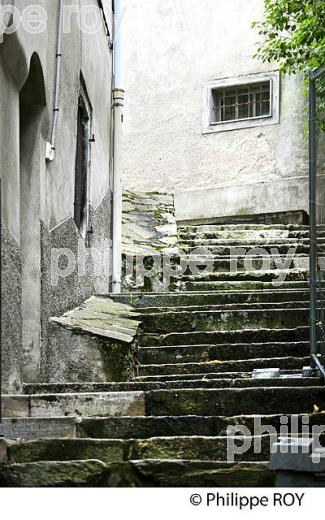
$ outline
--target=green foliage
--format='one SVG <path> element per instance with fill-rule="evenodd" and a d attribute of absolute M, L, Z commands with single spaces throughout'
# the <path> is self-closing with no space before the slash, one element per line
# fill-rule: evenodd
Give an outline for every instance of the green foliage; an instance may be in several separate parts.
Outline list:
<path fill-rule="evenodd" d="M 265 17 L 263 21 L 254 22 L 252 27 L 257 29 L 261 40 L 257 52 L 254 57 L 269 63 L 274 62 L 278 64 L 280 72 L 288 74 L 304 73 L 306 78 L 306 88 L 308 83 L 308 72 L 325 65 L 325 0 L 265 0 Z M 324 131 L 325 127 L 324 117 L 325 111 L 325 75 L 317 81 L 318 104 L 317 109 L 320 128 Z M 308 93 L 308 87 L 305 92 Z"/>
<path fill-rule="evenodd" d="M 265 0 L 265 19 L 252 25 L 258 30 L 261 40 L 256 56 L 264 62 L 278 62 L 280 72 L 291 74 L 291 73 L 304 72 L 320 67 L 325 63 L 325 0 Z"/>

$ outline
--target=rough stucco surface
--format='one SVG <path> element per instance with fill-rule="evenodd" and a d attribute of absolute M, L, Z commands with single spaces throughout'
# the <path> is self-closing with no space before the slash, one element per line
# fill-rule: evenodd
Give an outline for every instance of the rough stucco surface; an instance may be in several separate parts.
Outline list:
<path fill-rule="evenodd" d="M 82 303 L 94 293 L 108 294 L 109 290 L 110 272 L 110 223 L 111 215 L 110 206 L 111 194 L 109 190 L 99 206 L 91 211 L 94 233 L 90 236 L 89 247 L 86 247 L 85 241 L 79 234 L 72 218 L 70 218 L 50 232 L 43 223 L 42 230 L 42 325 L 43 348 L 42 352 L 41 375 L 42 380 L 46 379 L 47 368 L 49 357 L 54 356 L 53 349 L 53 343 L 50 337 L 54 329 L 48 325 L 51 317 L 59 315 Z M 65 255 L 65 247 L 72 254 L 76 263 L 70 273 L 68 269 L 68 261 Z M 99 264 L 95 263 L 99 257 Z"/>
<path fill-rule="evenodd" d="M 276 66 L 264 65 L 252 58 L 259 35 L 251 28 L 251 23 L 263 17 L 263 0 L 179 0 L 175 2 L 171 0 L 124 0 L 125 10 L 123 22 L 124 38 L 124 66 L 126 97 L 124 136 L 124 183 L 128 189 L 146 191 L 155 190 L 181 192 L 186 190 L 269 181 L 307 174 L 307 141 L 304 135 L 304 124 L 306 117 L 306 103 L 302 91 L 302 83 L 299 77 L 281 78 L 281 93 L 280 124 L 206 135 L 202 135 L 203 85 L 207 81 L 267 71 L 276 70 Z"/>
<path fill-rule="evenodd" d="M 5 389 L 9 387 L 17 391 L 21 388 L 21 358 L 22 354 L 21 349 L 21 259 L 18 245 L 15 241 L 2 226 L 1 233 L 1 316 L 2 323 L 1 334 L 1 364 L 2 388 Z"/>

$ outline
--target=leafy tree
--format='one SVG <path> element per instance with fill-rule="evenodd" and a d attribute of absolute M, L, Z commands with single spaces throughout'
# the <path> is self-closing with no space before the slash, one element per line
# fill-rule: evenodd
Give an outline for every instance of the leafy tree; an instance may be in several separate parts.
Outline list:
<path fill-rule="evenodd" d="M 308 76 L 309 71 L 325 65 L 325 0 L 265 0 L 265 17 L 263 21 L 254 22 L 253 27 L 257 29 L 261 40 L 255 57 L 260 59 L 264 62 L 278 62 L 280 72 L 289 74 L 304 73 L 306 86 L 308 87 Z M 318 103 L 317 108 L 319 127 L 325 133 L 325 73 L 317 82 Z M 307 87 L 304 93 L 308 93 Z"/>
<path fill-rule="evenodd" d="M 261 40 L 256 56 L 264 62 L 278 62 L 280 72 L 287 73 L 307 72 L 325 64 L 325 0 L 265 0 L 265 19 L 252 25 L 258 30 Z"/>

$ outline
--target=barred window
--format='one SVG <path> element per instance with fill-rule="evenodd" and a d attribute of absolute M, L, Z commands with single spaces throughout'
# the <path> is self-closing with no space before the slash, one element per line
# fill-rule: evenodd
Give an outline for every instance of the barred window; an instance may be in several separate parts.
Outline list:
<path fill-rule="evenodd" d="M 238 121 L 252 119 L 270 117 L 272 112 L 271 99 L 271 81 L 264 81 L 259 83 L 252 83 L 247 85 L 243 85 L 212 89 L 212 104 L 211 123 L 217 123 Z"/>

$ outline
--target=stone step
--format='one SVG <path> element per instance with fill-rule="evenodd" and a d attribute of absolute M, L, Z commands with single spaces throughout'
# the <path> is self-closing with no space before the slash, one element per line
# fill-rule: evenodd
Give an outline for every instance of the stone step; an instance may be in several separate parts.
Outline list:
<path fill-rule="evenodd" d="M 237 371 L 235 372 L 209 373 L 204 375 L 195 373 L 184 375 L 142 376 L 137 376 L 134 380 L 116 383 L 114 382 L 77 382 L 71 383 L 67 382 L 59 383 L 31 383 L 23 385 L 23 396 L 33 395 L 56 394 L 63 394 L 61 393 L 74 394 L 84 393 L 89 394 L 99 394 L 112 391 L 111 389 L 115 390 L 120 385 L 134 384 L 143 381 L 177 381 L 185 380 L 183 381 L 197 380 L 202 381 L 208 379 L 252 380 L 252 372 Z M 287 370 L 280 373 L 281 378 L 297 378 L 301 380 L 301 370 Z"/>
<path fill-rule="evenodd" d="M 0 487 L 21 487 L 25 488 L 46 487 L 63 487 L 67 488 L 72 487 L 99 487 L 106 486 L 107 478 L 107 468 L 105 464 L 98 460 L 77 460 L 79 461 L 57 462 L 41 462 L 22 464 L 0 465 Z"/>
<path fill-rule="evenodd" d="M 272 241 L 268 238 L 257 237 L 247 238 L 244 236 L 241 238 L 221 238 L 211 239 L 195 238 L 187 240 L 184 239 L 179 242 L 178 247 L 182 249 L 190 247 L 195 248 L 200 247 L 204 247 L 208 248 L 216 246 L 231 246 L 234 248 L 241 248 L 248 249 L 263 248 L 265 245 L 268 249 L 272 248 L 276 249 L 280 245 L 284 245 L 295 248 L 299 245 L 304 245 L 309 247 L 309 238 L 300 239 L 284 237 L 285 238 L 275 237 Z M 325 244 L 325 237 L 320 237 L 317 242 L 321 250 Z"/>
<path fill-rule="evenodd" d="M 194 460 L 227 461 L 227 447 L 229 443 L 234 443 L 234 437 L 230 435 L 208 437 L 196 436 L 153 437 L 146 439 L 41 439 L 31 441 L 11 442 L 7 449 L 7 464 L 21 464 L 33 462 L 56 461 L 99 460 L 107 464 L 111 462 L 146 459 L 183 459 L 187 457 Z M 270 443 L 276 442 L 276 431 L 273 436 L 267 435 L 251 436 L 251 441 L 244 453 L 237 455 L 236 460 L 249 461 L 268 460 L 270 451 Z M 261 451 L 254 453 L 254 441 L 260 443 Z M 240 447 L 243 441 L 240 437 L 238 441 Z"/>
<path fill-rule="evenodd" d="M 32 385 L 24 390 L 31 395 L 35 391 L 44 394 L 60 394 L 69 393 L 122 392 L 128 392 L 147 391 L 159 389 L 192 388 L 227 388 L 240 387 L 238 388 L 269 386 L 291 386 L 295 384 L 305 386 L 314 386 L 320 383 L 320 378 L 314 377 L 301 379 L 301 376 L 286 378 L 287 377 L 262 379 L 242 378 L 239 377 L 235 378 L 206 378 L 200 374 L 196 374 L 195 378 L 174 380 L 170 381 L 148 381 L 144 380 L 140 377 L 138 381 L 115 383 L 78 383 L 44 384 Z M 0 433 L 6 431 L 12 431 L 3 425 L 0 429 Z M 4 421 L 11 421 L 8 418 Z M 4 436 L 8 437 L 8 433 Z M 9 435 L 11 439 L 13 435 Z"/>
<path fill-rule="evenodd" d="M 209 416 L 218 415 L 226 415 L 230 416 L 241 415 L 253 415 L 295 414 L 312 413 L 316 405 L 319 412 L 325 411 L 325 392 L 324 387 L 290 387 L 284 388 L 276 387 L 271 388 L 219 389 L 175 390 L 158 390 L 150 392 L 146 395 L 146 415 L 166 416 L 199 415 Z"/>
<path fill-rule="evenodd" d="M 195 243 L 190 241 L 179 245 L 180 249 L 187 255 L 198 256 L 198 252 L 202 258 L 203 253 L 209 257 L 220 257 L 224 256 L 228 258 L 235 255 L 235 249 L 241 248 L 241 255 L 246 254 L 257 254 L 256 248 L 259 249 L 258 254 L 263 253 L 265 256 L 284 255 L 290 258 L 296 255 L 309 255 L 309 241 L 295 241 L 289 242 L 290 239 L 286 239 L 281 242 L 271 243 L 269 241 L 261 242 L 248 243 L 245 241 L 238 243 L 237 241 L 225 243 L 227 241 L 220 241 L 220 243 L 211 243 L 211 241 L 207 241 L 207 243 Z M 324 244 L 319 244 L 318 247 L 320 254 L 324 254 Z"/>
<path fill-rule="evenodd" d="M 34 462 L 54 461 L 66 462 L 80 460 L 99 460 L 105 463 L 128 460 L 132 446 L 132 442 L 126 439 L 77 439 L 54 438 L 50 439 L 39 439 L 30 441 L 10 442 L 7 449 L 7 464 L 18 464 Z"/>
<path fill-rule="evenodd" d="M 196 435 L 201 436 L 211 436 L 226 435 L 228 426 L 242 424 L 254 432 L 254 425 L 268 425 L 274 427 L 279 433 L 281 428 L 280 415 L 264 416 L 248 416 L 233 417 L 217 416 L 208 417 L 200 416 L 158 417 L 148 416 L 119 417 L 51 418 L 37 418 L 3 419 L 1 426 L 1 435 L 7 439 L 23 441 L 42 439 L 60 438 L 64 439 L 83 438 L 106 439 L 149 438 L 151 437 L 186 436 Z M 280 386 L 284 384 L 313 386 L 320 382 L 315 378 L 307 378 L 301 381 L 297 379 L 257 380 L 252 381 L 250 385 L 263 386 Z M 227 384 L 233 382 L 232 387 L 237 388 L 237 383 L 250 384 L 249 380 L 221 380 L 211 380 L 212 388 L 217 388 L 220 381 L 222 388 L 228 388 Z M 308 416 L 310 425 L 325 425 L 325 414 L 313 414 Z M 290 417 L 290 433 L 297 423 L 301 429 L 303 415 Z M 199 385 L 197 380 L 192 382 L 199 388 L 210 388 L 202 385 L 210 381 L 201 381 Z M 184 388 L 191 388 L 186 386 L 189 381 L 184 381 Z M 297 425 L 295 432 L 300 432 Z M 57 427 L 61 421 L 61 429 Z M 255 429 L 259 434 L 262 431 Z"/>
<path fill-rule="evenodd" d="M 195 281 L 179 282 L 179 290 L 189 292 L 219 291 L 270 291 L 268 290 L 279 288 L 279 285 L 275 278 L 273 282 L 265 282 L 255 278 L 255 280 L 250 280 L 234 281 L 230 280 L 220 281 Z M 287 281 L 280 283 L 281 289 L 308 289 L 309 285 L 307 281 Z"/>
<path fill-rule="evenodd" d="M 216 256 L 204 255 L 200 256 L 194 255 L 186 255 L 186 261 L 188 268 L 186 274 L 191 274 L 191 269 L 194 273 L 199 271 L 206 274 L 212 272 L 238 272 L 255 270 L 256 271 L 262 271 L 277 270 L 284 265 L 289 269 L 309 269 L 309 256 L 300 254 L 290 258 L 285 255 L 279 255 L 275 258 L 270 256 L 260 255 L 249 255 L 244 256 Z M 182 269 L 179 262 L 175 265 L 175 272 L 182 274 Z M 183 258 L 182 262 L 186 262 Z"/>
<path fill-rule="evenodd" d="M 129 397 L 129 403 L 133 398 L 133 406 L 125 407 L 125 403 L 121 403 L 123 393 L 119 392 L 66 394 L 55 394 L 24 396 L 3 396 L 3 401 L 4 417 L 13 418 L 34 417 L 69 417 L 82 416 L 87 417 L 91 416 L 96 417 L 119 416 L 127 415 L 132 416 L 155 415 L 155 412 L 150 409 L 151 397 L 155 391 L 151 391 L 143 392 L 135 391 L 127 393 Z M 155 390 L 158 392 L 168 392 L 164 395 L 172 395 L 174 391 L 182 393 L 186 391 L 195 393 L 196 389 L 192 390 L 177 389 L 175 390 Z M 260 391 L 270 392 L 273 388 L 243 388 L 244 392 Z M 190 408 L 185 412 L 191 415 L 204 414 L 193 410 Z M 202 389 L 197 392 L 218 392 L 219 390 Z M 232 389 L 223 389 L 224 393 L 238 391 L 238 389 L 230 388 Z M 202 373 L 204 363 L 199 367 L 194 368 Z M 312 394 L 316 387 L 306 387 Z M 224 414 L 225 412 L 214 412 L 209 415 Z M 119 407 L 111 405 L 114 401 L 119 403 Z M 287 413 L 300 413 L 300 411 L 295 412 L 289 409 Z M 276 366 L 276 360 L 272 360 L 272 367 Z M 238 412 L 233 411 L 229 415 L 236 415 Z M 240 365 L 244 368 L 246 362 L 242 362 Z M 182 366 L 189 368 L 191 364 Z M 280 392 L 281 386 L 275 390 Z M 256 409 L 254 413 L 262 413 Z M 157 373 L 154 369 L 150 373 Z M 305 388 L 302 384 L 301 391 Z M 162 414 L 157 415 L 167 415 L 170 413 Z M 258 363 L 259 367 L 264 365 Z M 179 364 L 178 371 L 181 372 Z M 307 413 L 308 410 L 301 410 Z M 272 413 L 279 413 L 274 410 Z M 210 374 L 214 371 L 210 369 Z M 286 391 L 287 387 L 282 389 Z M 269 413 L 265 410 L 263 413 Z M 175 376 L 175 368 L 173 374 Z M 183 370 L 183 374 L 187 372 Z M 324 390 L 320 389 L 324 394 Z M 242 414 L 246 411 L 242 410 Z"/>
<path fill-rule="evenodd" d="M 251 281 L 257 280 L 260 282 L 276 282 L 280 284 L 284 282 L 295 281 L 307 281 L 308 279 L 309 273 L 307 269 L 279 269 L 275 270 L 253 271 L 226 272 L 222 272 L 182 275 L 179 279 L 183 282 L 202 282 L 225 281 Z"/>
<path fill-rule="evenodd" d="M 236 224 L 210 224 L 184 225 L 178 226 L 178 231 L 181 232 L 197 233 L 202 232 L 227 231 L 234 231 L 243 230 L 258 231 L 263 230 L 267 231 L 271 230 L 277 230 L 304 231 L 309 231 L 309 226 L 305 225 L 295 224 L 259 224 L 240 223 Z M 321 231 L 324 229 L 324 226 L 318 226 L 318 230 Z"/>
<path fill-rule="evenodd" d="M 213 437 L 193 436 L 157 437 L 153 438 L 134 440 L 131 450 L 131 459 L 135 460 L 146 459 L 170 459 L 175 460 L 188 458 L 188 459 L 204 461 L 227 461 L 227 448 L 230 443 L 235 443 L 234 437 L 230 435 L 228 436 L 211 436 Z M 251 438 L 251 446 L 247 441 L 247 448 L 244 453 L 238 455 L 235 460 L 240 461 L 264 461 L 269 459 L 272 443 L 276 441 L 276 434 L 271 437 L 270 435 L 263 435 Z M 261 450 L 254 450 L 254 442 L 260 442 Z M 239 446 L 243 444 L 245 440 L 239 437 L 238 442 Z"/>
<path fill-rule="evenodd" d="M 186 230 L 182 230 L 178 232 L 178 238 L 180 242 L 192 240 L 218 240 L 222 239 L 241 240 L 245 240 L 250 241 L 258 239 L 263 239 L 273 241 L 279 239 L 284 239 L 286 238 L 298 240 L 309 240 L 309 230 L 272 229 L 250 230 L 246 229 L 216 230 L 194 232 Z M 318 238 L 324 238 L 325 233 L 323 230 L 318 233 Z"/>
<path fill-rule="evenodd" d="M 27 418 L 2 419 L 0 423 L 0 436 L 6 437 L 8 439 L 16 439 L 31 440 L 39 438 L 52 438 L 57 437 L 62 438 L 67 437 L 76 438 L 76 427 L 77 419 L 73 417 Z"/>
<path fill-rule="evenodd" d="M 224 416 L 164 416 L 97 418 L 86 418 L 77 424 L 77 433 L 78 437 L 99 439 L 103 438 L 110 439 L 119 438 L 117 439 L 138 438 L 144 439 L 153 437 L 186 436 L 221 436 L 227 434 L 227 427 L 241 425 L 253 432 L 263 433 L 258 428 L 264 426 L 272 427 L 279 433 L 287 419 L 288 433 L 301 432 L 303 417 L 305 422 L 307 416 L 310 429 L 314 425 L 325 425 L 325 414 L 289 415 L 277 414 L 279 415 L 244 415 L 228 417 Z"/>
<path fill-rule="evenodd" d="M 274 484 L 275 475 L 269 470 L 267 462 L 228 463 L 208 461 L 172 460 L 152 461 L 137 461 L 131 462 L 131 467 L 134 471 L 138 480 L 135 485 L 138 487 L 190 487 L 197 488 L 198 485 L 211 488 L 220 487 L 272 487 Z M 121 471 L 124 477 L 126 470 L 117 465 L 116 468 L 118 472 Z M 119 482 L 123 482 L 123 478 L 119 478 L 119 474 L 114 480 Z M 131 478 L 128 478 L 128 482 L 132 482 Z"/>
<path fill-rule="evenodd" d="M 196 380 L 203 381 L 212 379 L 213 380 L 226 379 L 234 381 L 243 382 L 243 386 L 250 386 L 250 382 L 253 381 L 252 372 L 237 371 L 235 372 L 210 372 L 203 374 L 197 374 L 193 373 L 187 374 L 168 374 L 145 376 L 138 376 L 135 381 L 152 382 L 170 382 L 177 383 L 180 381 L 189 381 Z M 290 370 L 280 371 L 280 379 L 276 378 L 277 381 L 287 380 L 286 379 L 290 380 L 291 378 L 299 380 L 299 384 L 303 385 L 304 377 L 303 379 L 301 369 L 296 369 Z M 272 380 L 268 378 L 263 380 L 267 387 L 267 381 Z M 321 379 L 317 378 L 317 383 L 319 383 Z M 280 381 L 279 386 L 281 386 Z M 291 386 L 290 384 L 286 386 Z"/>
<path fill-rule="evenodd" d="M 212 361 L 216 359 L 222 360 L 249 359 L 256 357 L 261 358 L 291 356 L 303 357 L 309 355 L 309 342 L 286 342 L 280 343 L 267 342 L 263 343 L 223 344 L 217 346 L 205 345 L 180 346 L 149 347 L 140 349 L 137 356 L 140 364 L 174 363 L 179 362 L 183 363 L 192 362 L 203 362 Z"/>
<path fill-rule="evenodd" d="M 202 363 L 184 363 L 166 364 L 140 365 L 138 369 L 140 376 L 166 374 L 190 374 L 192 373 L 201 374 L 217 372 L 241 371 L 252 371 L 256 369 L 272 368 L 289 369 L 301 369 L 309 363 L 309 357 L 304 357 L 300 358 L 296 357 L 279 357 L 277 358 L 258 358 L 241 360 L 227 361 L 222 361 L 218 360 Z"/>
<path fill-rule="evenodd" d="M 11 395 L 2 395 L 2 418 L 16 418 L 37 417 L 52 418 L 50 417 L 98 416 L 145 415 L 145 397 L 143 392 L 110 392 L 106 393 L 75 393 L 55 394 Z"/>
<path fill-rule="evenodd" d="M 234 343 L 234 344 L 243 343 L 284 342 L 297 342 L 309 340 L 309 326 L 300 326 L 290 329 L 270 329 L 268 328 L 226 331 L 214 331 L 176 332 L 164 335 L 160 334 L 148 333 L 142 335 L 139 342 L 141 347 L 169 346 L 186 345 L 216 345 Z"/>
<path fill-rule="evenodd" d="M 5 487 L 102 487 L 108 488 L 113 487 L 196 487 L 199 481 L 201 486 L 218 487 L 224 486 L 269 487 L 273 485 L 275 476 L 267 467 L 267 462 L 230 463 L 181 460 L 177 461 L 173 460 L 147 460 L 113 463 L 106 465 L 99 461 L 84 461 L 54 462 L 44 462 L 9 465 L 3 465 L 0 469 L 0 486 Z"/>
<path fill-rule="evenodd" d="M 240 311 L 258 310 L 265 309 L 263 310 L 297 309 L 308 309 L 309 305 L 309 301 L 306 296 L 305 301 L 297 301 L 265 302 L 243 303 L 236 303 L 213 305 L 188 306 L 168 307 L 147 307 L 139 309 L 139 311 L 142 315 L 173 312 L 194 312 L 217 311 L 221 310 L 226 312 L 239 310 Z"/>
<path fill-rule="evenodd" d="M 179 311 L 151 314 L 146 314 L 142 316 L 143 330 L 146 333 L 158 333 L 196 331 L 214 331 L 223 330 L 227 331 L 245 329 L 258 329 L 267 327 L 275 329 L 292 328 L 299 325 L 307 325 L 309 321 L 309 311 L 307 308 L 303 309 L 282 309 L 269 310 L 263 309 L 238 310 L 226 311 L 228 309 L 212 311 L 193 311 L 179 310 Z"/>
<path fill-rule="evenodd" d="M 307 285 L 305 289 L 278 288 L 272 287 L 272 290 L 260 291 L 216 291 L 196 293 L 189 292 L 175 293 L 170 292 L 166 293 L 133 293 L 131 294 L 109 295 L 113 300 L 128 305 L 132 304 L 136 309 L 144 310 L 147 308 L 172 307 L 187 306 L 197 306 L 220 305 L 254 303 L 267 303 L 293 301 L 309 301 L 309 293 Z"/>

